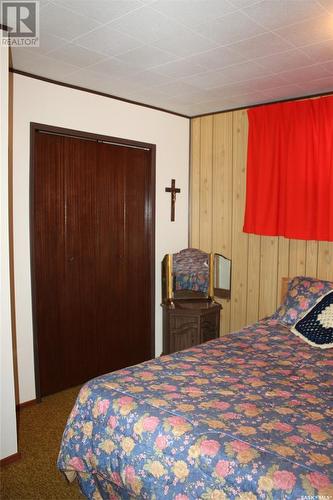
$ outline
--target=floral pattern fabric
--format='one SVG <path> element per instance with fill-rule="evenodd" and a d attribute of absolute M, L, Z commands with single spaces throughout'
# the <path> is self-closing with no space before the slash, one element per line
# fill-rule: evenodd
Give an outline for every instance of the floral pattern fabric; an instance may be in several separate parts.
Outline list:
<path fill-rule="evenodd" d="M 272 316 L 273 319 L 277 319 L 281 322 L 287 325 L 293 325 L 304 316 L 307 310 L 313 307 L 322 296 L 326 295 L 329 291 L 333 290 L 333 282 L 315 279 L 315 278 L 301 276 L 297 276 L 289 282 L 287 295 L 283 303 Z"/>
<path fill-rule="evenodd" d="M 65 429 L 57 466 L 71 479 L 76 476 L 86 497 L 92 499 L 140 498 L 144 499 L 207 500 L 297 499 L 333 496 L 332 460 L 333 408 L 332 404 L 333 350 L 318 350 L 303 342 L 278 321 L 268 319 L 235 333 L 177 353 L 159 358 L 91 380 L 81 390 Z"/>

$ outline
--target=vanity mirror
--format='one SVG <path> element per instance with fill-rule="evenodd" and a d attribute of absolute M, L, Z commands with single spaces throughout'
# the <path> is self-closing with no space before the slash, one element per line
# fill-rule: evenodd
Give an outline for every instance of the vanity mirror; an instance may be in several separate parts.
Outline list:
<path fill-rule="evenodd" d="M 220 298 L 230 299 L 231 293 L 231 260 L 227 258 L 220 254 L 214 254 L 214 295 Z"/>
<path fill-rule="evenodd" d="M 230 298 L 231 284 L 231 261 L 222 255 L 217 253 L 213 255 L 194 248 L 188 248 L 174 254 L 166 254 L 162 262 L 162 303 L 173 302 L 174 299 L 208 299 L 213 300 L 214 296 L 222 298 Z"/>

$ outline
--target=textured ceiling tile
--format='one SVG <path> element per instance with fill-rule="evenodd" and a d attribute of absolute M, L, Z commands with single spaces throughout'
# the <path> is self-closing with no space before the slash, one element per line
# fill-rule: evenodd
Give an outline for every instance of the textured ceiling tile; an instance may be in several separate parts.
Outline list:
<path fill-rule="evenodd" d="M 246 92 L 259 91 L 261 92 L 267 90 L 287 84 L 286 80 L 278 75 L 273 75 L 271 76 L 267 76 L 260 78 L 256 78 L 243 83 L 246 85 Z"/>
<path fill-rule="evenodd" d="M 303 95 L 308 95 L 320 93 L 325 92 L 332 92 L 333 86 L 333 75 L 329 75 L 329 76 L 310 81 L 302 83 L 298 85 L 303 89 Z"/>
<path fill-rule="evenodd" d="M 237 94 L 239 95 L 232 97 L 233 102 L 240 106 L 245 105 L 247 105 L 244 103 L 254 104 L 252 103 L 258 102 L 262 102 L 267 100 L 267 97 L 265 91 L 261 91 L 255 90 L 253 91 L 249 91 L 242 94 Z"/>
<path fill-rule="evenodd" d="M 131 67 L 113 58 L 111 58 L 93 65 L 89 67 L 90 70 L 102 74 L 109 75 L 110 77 L 127 78 L 131 81 L 133 77 L 133 73 L 136 74 Z"/>
<path fill-rule="evenodd" d="M 39 3 L 40 9 L 45 8 L 45 6 L 46 6 L 51 3 L 51 0 L 39 0 Z"/>
<path fill-rule="evenodd" d="M 221 111 L 234 109 L 239 107 L 243 107 L 247 105 L 243 100 L 240 101 L 237 96 L 234 98 L 222 99 L 217 99 L 202 103 L 198 103 L 198 105 L 193 104 L 194 110 L 193 115 L 200 114 L 207 114 L 211 113 L 210 109 L 214 109 L 216 113 L 217 112 Z"/>
<path fill-rule="evenodd" d="M 134 88 L 131 92 L 131 99 L 137 100 L 141 102 L 150 102 L 154 101 L 155 103 L 158 102 L 162 103 L 164 100 L 164 102 L 170 98 L 167 95 L 155 88 L 153 89 L 149 89 L 142 87 L 137 87 L 139 88 Z"/>
<path fill-rule="evenodd" d="M 270 56 L 260 57 L 255 61 L 262 66 L 267 70 L 276 73 L 289 70 L 308 65 L 313 63 L 310 57 L 300 50 L 296 49 L 292 49 L 292 50 L 281 53 L 275 54 L 273 58 L 270 54 Z"/>
<path fill-rule="evenodd" d="M 280 29 L 275 32 L 291 42 L 298 47 L 312 44 L 324 41 L 328 39 L 333 39 L 333 26 L 332 17 L 326 14 L 327 15 L 320 16 L 313 19 L 294 24 Z"/>
<path fill-rule="evenodd" d="M 191 59 L 194 63 L 198 64 L 205 68 L 209 70 L 214 70 L 226 67 L 237 63 L 242 62 L 246 59 L 244 56 L 233 50 L 228 47 L 218 47 L 218 48 L 202 53 L 192 56 Z"/>
<path fill-rule="evenodd" d="M 41 47 L 28 49 L 12 48 L 14 68 L 86 88 L 192 115 L 296 96 L 315 94 L 333 89 L 333 0 L 79 0 L 40 0 L 41 7 L 40 24 Z"/>
<path fill-rule="evenodd" d="M 302 48 L 303 52 L 307 54 L 312 60 L 317 62 L 329 60 L 333 59 L 333 39 L 327 41 L 318 43 L 313 45 L 310 45 Z"/>
<path fill-rule="evenodd" d="M 145 43 L 152 43 L 164 37 L 175 36 L 181 33 L 184 28 L 182 25 L 168 18 L 164 15 L 148 7 L 142 7 L 141 9 L 126 15 L 120 19 L 111 23 L 111 26 L 126 34 L 130 35 Z"/>
<path fill-rule="evenodd" d="M 186 97 L 172 96 L 165 94 L 163 95 L 165 96 L 163 100 L 165 102 L 167 101 L 172 102 L 176 106 L 188 105 L 192 105 L 196 103 L 201 101 L 199 100 L 201 96 L 199 93 L 198 96 L 192 96 L 190 95 Z"/>
<path fill-rule="evenodd" d="M 325 69 L 331 73 L 333 73 L 333 60 L 329 61 L 328 61 L 322 65 Z"/>
<path fill-rule="evenodd" d="M 124 63 L 129 65 L 135 69 L 148 69 L 159 64 L 163 64 L 176 59 L 176 56 L 163 51 L 151 46 L 145 46 L 129 51 L 115 58 Z"/>
<path fill-rule="evenodd" d="M 146 70 L 135 74 L 135 80 L 138 84 L 146 86 L 147 88 L 161 85 L 171 81 L 173 81 L 172 78 L 160 74 L 153 70 Z"/>
<path fill-rule="evenodd" d="M 224 68 L 221 72 L 223 75 L 223 80 L 227 83 L 240 81 L 244 80 L 248 80 L 259 76 L 261 77 L 270 73 L 262 69 L 256 62 L 252 61 L 247 61 L 235 65 Z"/>
<path fill-rule="evenodd" d="M 54 3 L 61 5 L 73 11 L 95 20 L 101 23 L 106 23 L 116 19 L 142 6 L 142 3 L 138 0 L 89 0 L 53 0 Z"/>
<path fill-rule="evenodd" d="M 240 53 L 244 56 L 250 59 L 254 59 L 258 57 L 272 55 L 276 53 L 282 52 L 292 48 L 291 44 L 273 33 L 265 33 L 252 38 L 233 44 L 229 47 Z"/>
<path fill-rule="evenodd" d="M 173 36 L 166 37 L 156 41 L 154 45 L 159 48 L 173 53 L 179 56 L 184 57 L 189 56 L 196 53 L 206 51 L 210 49 L 214 48 L 218 45 L 216 43 L 185 28 L 184 28 L 181 33 Z"/>
<path fill-rule="evenodd" d="M 191 83 L 193 85 L 203 89 L 209 89 L 235 82 L 238 82 L 254 78 L 263 73 L 262 68 L 253 62 L 246 62 L 231 66 L 230 66 L 222 70 L 211 72 L 206 72 L 200 75 L 195 76 L 190 79 L 187 79 L 187 83 Z"/>
<path fill-rule="evenodd" d="M 181 80 L 177 80 L 169 83 L 164 83 L 163 85 L 159 86 L 159 90 L 160 90 L 167 94 L 171 96 L 184 96 L 193 95 L 198 93 L 198 89 L 195 87 Z"/>
<path fill-rule="evenodd" d="M 161 12 L 176 20 L 182 20 L 182 23 L 186 26 L 192 27 L 204 23 L 225 15 L 235 10 L 235 6 L 228 0 L 195 0 L 195 9 L 193 0 L 169 1 L 171 0 L 158 0 L 152 4 L 152 8 Z"/>
<path fill-rule="evenodd" d="M 333 1 L 331 0 L 317 0 L 320 4 L 321 5 L 329 12 L 333 13 Z"/>
<path fill-rule="evenodd" d="M 230 99 L 238 95 L 244 94 L 253 91 L 253 89 L 249 89 L 249 86 L 247 81 L 245 82 L 239 82 L 231 84 L 220 86 L 218 86 L 212 89 L 213 91 L 218 92 L 226 98 Z"/>
<path fill-rule="evenodd" d="M 263 27 L 260 26 L 239 11 L 228 15 L 227 15 L 214 21 L 203 24 L 196 27 L 195 30 L 201 34 L 213 40 L 222 45 L 226 45 L 239 40 L 243 40 L 256 35 L 265 31 Z"/>
<path fill-rule="evenodd" d="M 41 29 L 40 32 L 40 42 L 39 47 L 34 47 L 30 49 L 34 53 L 44 55 L 51 51 L 66 45 L 68 41 L 64 39 L 46 32 Z M 13 48 L 12 51 L 17 49 Z"/>
<path fill-rule="evenodd" d="M 230 95 L 224 93 L 223 86 L 221 89 L 217 88 L 215 89 L 211 89 L 207 91 L 202 91 L 200 99 L 198 96 L 198 98 L 195 102 L 206 103 L 210 102 L 211 104 L 213 101 L 216 103 L 220 101 L 225 101 L 225 102 L 231 99 Z"/>
<path fill-rule="evenodd" d="M 232 103 L 232 107 L 235 108 L 241 108 L 249 106 L 257 105 L 266 102 L 266 98 L 257 93 L 251 93 L 249 94 L 244 94 L 244 95 L 233 98 Z"/>
<path fill-rule="evenodd" d="M 48 4 L 45 8 L 40 10 L 40 24 L 41 28 L 45 33 L 49 33 L 67 40 L 71 40 L 97 27 L 99 23 L 91 19 L 85 17 L 79 14 L 76 14 L 60 6 L 52 4 Z"/>
<path fill-rule="evenodd" d="M 322 76 L 328 76 L 326 70 L 320 65 L 313 65 L 285 72 L 278 73 L 280 74 L 278 75 L 285 79 L 288 83 L 292 83 L 296 84 L 299 82 L 312 80 L 320 78 Z"/>
<path fill-rule="evenodd" d="M 88 66 L 100 61 L 106 59 L 106 56 L 98 53 L 78 46 L 73 44 L 68 44 L 49 53 L 48 56 L 63 62 L 81 67 Z"/>
<path fill-rule="evenodd" d="M 260 0 L 230 0 L 231 3 L 237 8 L 244 8 L 254 4 L 258 2 Z"/>
<path fill-rule="evenodd" d="M 210 113 L 210 111 L 213 107 L 211 103 L 195 103 L 185 106 L 181 106 L 180 108 L 184 114 L 187 114 L 191 116 L 201 115 L 206 113 Z M 219 106 L 219 110 L 223 109 L 221 104 L 221 106 Z M 214 100 L 214 104 L 216 104 L 215 102 Z"/>
<path fill-rule="evenodd" d="M 28 49 L 20 48 L 13 51 L 13 64 L 16 69 L 29 72 L 36 75 L 54 79 L 62 82 L 63 77 L 77 70 L 77 66 L 53 59 L 46 56 L 31 54 L 31 51 L 25 51 Z"/>
<path fill-rule="evenodd" d="M 190 63 L 185 59 L 181 60 L 154 67 L 154 70 L 160 74 L 176 78 L 181 78 L 196 74 L 205 71 L 205 68 L 201 67 L 200 65 L 196 65 L 191 62 Z"/>
<path fill-rule="evenodd" d="M 164 97 L 155 96 L 151 97 L 146 94 L 141 94 L 134 98 L 134 101 L 144 104 L 147 104 L 149 101 L 149 105 L 161 109 L 167 110 L 172 112 L 181 113 L 183 112 L 177 108 L 179 108 L 179 106 L 171 99 Z"/>
<path fill-rule="evenodd" d="M 139 92 L 143 92 L 147 89 L 143 86 L 138 85 L 135 81 L 124 78 L 107 78 L 101 80 L 102 84 L 106 90 L 104 90 L 113 94 L 119 97 L 123 97 L 130 100 L 135 100 L 135 95 Z"/>
<path fill-rule="evenodd" d="M 297 22 L 317 16 L 325 13 L 323 8 L 314 0 L 278 0 L 263 0 L 258 3 L 244 9 L 243 12 L 256 21 L 259 22 L 268 29 L 274 29 L 279 28 L 287 24 L 291 24 Z"/>
<path fill-rule="evenodd" d="M 119 86 L 120 79 L 114 76 L 112 77 L 105 77 L 105 76 L 83 68 L 68 75 L 61 81 L 84 88 L 106 93 L 113 93 L 109 90 L 117 84 Z"/>
<path fill-rule="evenodd" d="M 268 101 L 281 100 L 290 97 L 297 97 L 302 96 L 302 90 L 298 85 L 292 84 L 288 84 L 280 87 L 277 87 L 263 91 L 263 95 L 264 95 L 266 100 Z"/>
<path fill-rule="evenodd" d="M 143 43 L 128 35 L 120 32 L 110 26 L 106 25 L 107 26 L 100 27 L 88 33 L 83 35 L 75 40 L 76 44 L 89 49 L 112 56 L 119 55 L 130 50 L 137 48 L 143 45 Z"/>

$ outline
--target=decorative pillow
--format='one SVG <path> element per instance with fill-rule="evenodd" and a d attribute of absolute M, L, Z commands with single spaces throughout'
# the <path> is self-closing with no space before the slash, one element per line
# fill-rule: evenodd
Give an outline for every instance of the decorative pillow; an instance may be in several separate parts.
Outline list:
<path fill-rule="evenodd" d="M 333 347 L 333 290 L 326 295 L 320 298 L 318 302 L 291 328 L 291 331 L 311 345 L 319 347 L 323 349 Z"/>
<path fill-rule="evenodd" d="M 301 276 L 297 276 L 290 281 L 288 285 L 288 291 L 284 302 L 273 315 L 271 319 L 275 319 L 287 325 L 294 325 L 304 314 L 307 311 L 315 305 L 319 299 L 333 289 L 333 282 L 320 280 L 313 278 Z"/>

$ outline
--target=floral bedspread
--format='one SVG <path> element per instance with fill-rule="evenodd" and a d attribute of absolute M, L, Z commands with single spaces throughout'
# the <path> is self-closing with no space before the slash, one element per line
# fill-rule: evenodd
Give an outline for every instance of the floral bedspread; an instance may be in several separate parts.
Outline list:
<path fill-rule="evenodd" d="M 224 337 L 178 353 L 163 357 L 91 380 L 81 390 L 65 429 L 57 466 L 71 479 L 78 478 L 81 489 L 88 499 L 130 498 L 190 500 L 199 499 L 286 499 L 333 498 L 333 445 L 332 441 L 333 425 L 332 389 L 333 385 L 333 349 L 323 350 L 309 346 L 275 320 L 266 320 Z"/>

